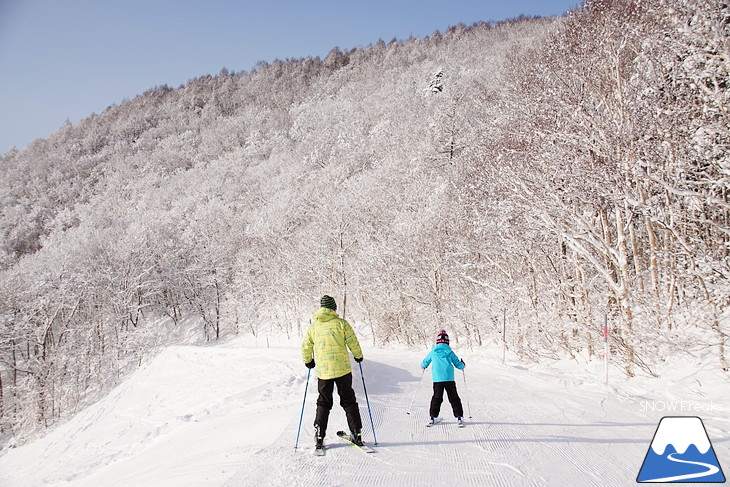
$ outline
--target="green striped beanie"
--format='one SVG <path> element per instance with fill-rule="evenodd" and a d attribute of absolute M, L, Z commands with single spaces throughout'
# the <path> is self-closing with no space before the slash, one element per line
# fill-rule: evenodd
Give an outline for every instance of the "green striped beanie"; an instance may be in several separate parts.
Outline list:
<path fill-rule="evenodd" d="M 321 298 L 321 299 L 320 303 L 322 307 L 327 308 L 332 310 L 336 310 L 337 306 L 335 300 L 330 296 L 326 295 Z"/>

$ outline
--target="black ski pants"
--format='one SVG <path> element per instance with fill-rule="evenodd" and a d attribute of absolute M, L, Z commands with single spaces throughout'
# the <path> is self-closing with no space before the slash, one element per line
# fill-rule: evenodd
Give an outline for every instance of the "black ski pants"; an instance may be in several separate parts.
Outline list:
<path fill-rule="evenodd" d="M 458 394 L 455 381 L 450 381 L 448 382 L 433 382 L 433 394 L 430 405 L 430 416 L 434 417 L 438 417 L 440 412 L 442 402 L 443 402 L 444 391 L 446 391 L 450 403 L 455 417 L 463 417 L 463 408 L 461 400 Z"/>
<path fill-rule="evenodd" d="M 329 415 L 334 403 L 333 400 L 333 394 L 334 386 L 336 385 L 340 401 L 340 405 L 345 411 L 349 427 L 352 432 L 359 432 L 362 428 L 362 422 L 354 390 L 352 386 L 352 372 L 335 379 L 318 379 L 318 386 L 319 396 L 317 402 L 317 407 L 314 425 L 318 430 L 320 435 L 324 436 L 327 428 Z"/>

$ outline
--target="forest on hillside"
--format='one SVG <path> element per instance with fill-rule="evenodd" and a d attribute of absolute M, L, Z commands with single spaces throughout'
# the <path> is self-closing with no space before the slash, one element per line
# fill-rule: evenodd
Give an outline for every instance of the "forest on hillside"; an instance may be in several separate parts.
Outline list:
<path fill-rule="evenodd" d="M 212 341 L 233 334 L 300 336 L 322 293 L 335 295 L 346 318 L 373 337 L 373 346 L 393 341 L 423 347 L 444 327 L 460 343 L 473 347 L 502 340 L 503 319 L 508 318 L 507 345 L 521 360 L 535 361 L 602 354 L 602 326 L 607 319 L 611 353 L 626 375 L 657 374 L 657 365 L 678 353 L 693 359 L 700 350 L 712 350 L 717 368 L 727 371 L 730 310 L 730 8 L 726 0 L 593 0 L 562 17 L 455 26 L 422 39 L 395 40 L 350 50 L 335 48 L 325 57 L 262 62 L 249 72 L 202 76 L 178 88 L 160 86 L 0 157 L 0 428 L 19 439 L 33 437 L 98 397 L 171 338 L 170 329 L 195 325 L 201 338 Z"/>

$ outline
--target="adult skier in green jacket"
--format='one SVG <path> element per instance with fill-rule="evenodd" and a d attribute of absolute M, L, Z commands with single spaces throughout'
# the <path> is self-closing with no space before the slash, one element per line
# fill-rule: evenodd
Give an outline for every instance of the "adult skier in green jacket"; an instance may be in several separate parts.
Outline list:
<path fill-rule="evenodd" d="M 352 370 L 349 358 L 348 348 L 357 362 L 361 362 L 363 358 L 362 350 L 353 329 L 347 321 L 339 317 L 336 311 L 337 307 L 334 298 L 326 295 L 321 298 L 321 308 L 315 312 L 302 344 L 302 357 L 307 368 L 317 367 L 319 397 L 317 401 L 317 408 L 314 422 L 316 448 L 322 448 L 328 422 L 329 414 L 333 406 L 333 391 L 336 384 L 341 406 L 345 411 L 353 443 L 362 445 L 362 422 L 357 401 L 352 385 Z"/>

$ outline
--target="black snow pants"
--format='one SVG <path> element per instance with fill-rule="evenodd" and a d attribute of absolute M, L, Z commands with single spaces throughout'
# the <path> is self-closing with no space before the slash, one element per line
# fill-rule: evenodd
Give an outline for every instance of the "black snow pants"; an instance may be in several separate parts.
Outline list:
<path fill-rule="evenodd" d="M 314 425 L 318 430 L 320 435 L 324 436 L 327 428 L 329 415 L 334 403 L 333 400 L 333 394 L 334 386 L 337 385 L 337 389 L 340 400 L 340 405 L 345 411 L 349 427 L 351 432 L 360 432 L 362 428 L 362 422 L 354 390 L 352 386 L 352 372 L 335 379 L 318 379 L 318 388 L 319 394 Z"/>
<path fill-rule="evenodd" d="M 440 411 L 443 400 L 444 391 L 446 391 L 450 403 L 455 417 L 463 417 L 463 408 L 461 400 L 458 394 L 455 381 L 451 381 L 447 382 L 433 382 L 433 394 L 430 405 L 430 416 L 435 417 L 439 416 Z"/>

